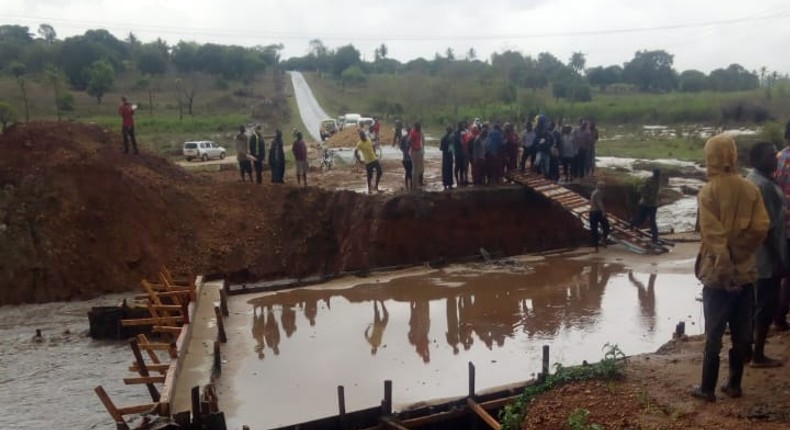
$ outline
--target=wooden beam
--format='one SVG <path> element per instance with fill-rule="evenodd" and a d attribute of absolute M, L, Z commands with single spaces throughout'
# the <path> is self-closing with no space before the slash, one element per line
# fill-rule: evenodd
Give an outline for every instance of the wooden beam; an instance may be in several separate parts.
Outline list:
<path fill-rule="evenodd" d="M 136 319 L 125 319 L 121 320 L 121 324 L 126 327 L 130 326 L 149 325 L 169 325 L 173 326 L 177 323 L 183 321 L 183 317 L 179 315 L 175 315 L 177 316 L 163 317 L 142 318 Z"/>
<path fill-rule="evenodd" d="M 135 358 L 137 366 L 139 367 L 139 372 L 140 376 L 144 377 L 148 377 L 149 375 L 146 365 L 141 354 L 137 339 L 132 339 L 129 343 Z M 160 398 L 159 392 L 155 386 L 151 383 L 146 384 L 146 385 L 153 401 L 154 402 L 159 402 Z"/>
<path fill-rule="evenodd" d="M 392 417 L 386 416 L 381 418 L 382 423 L 386 426 L 385 427 L 397 430 L 408 430 L 410 429 Z"/>
<path fill-rule="evenodd" d="M 468 397 L 467 404 L 491 429 L 496 430 L 501 430 L 501 424 L 495 419 L 484 409 L 472 399 Z"/>
<path fill-rule="evenodd" d="M 96 393 L 100 400 L 103 404 L 108 412 L 116 423 L 125 423 L 123 416 L 113 403 L 106 392 L 101 385 L 94 388 L 94 392 Z"/>
<path fill-rule="evenodd" d="M 165 376 L 149 376 L 147 377 L 134 377 L 124 378 L 123 381 L 126 385 L 149 384 L 150 383 L 165 383 Z"/>
<path fill-rule="evenodd" d="M 119 408 L 118 411 L 123 415 L 137 414 L 147 412 L 154 410 L 158 407 L 158 403 L 150 403 L 138 405 Z"/>
<path fill-rule="evenodd" d="M 146 344 L 139 344 L 139 348 L 144 350 L 159 351 L 170 351 L 174 346 L 168 343 L 150 343 Z"/>
<path fill-rule="evenodd" d="M 181 330 L 181 326 L 165 326 L 155 325 L 153 328 L 153 332 L 158 333 L 163 333 L 176 335 L 180 334 Z"/>
<path fill-rule="evenodd" d="M 149 371 L 156 371 L 162 373 L 166 373 L 170 365 L 171 364 L 149 364 L 146 366 Z M 136 365 L 132 365 L 127 369 L 131 372 L 139 372 L 139 367 Z"/>

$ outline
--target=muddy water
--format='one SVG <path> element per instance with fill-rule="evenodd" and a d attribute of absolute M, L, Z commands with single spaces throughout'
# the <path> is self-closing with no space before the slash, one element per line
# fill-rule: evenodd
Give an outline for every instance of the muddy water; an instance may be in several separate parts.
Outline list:
<path fill-rule="evenodd" d="M 94 341 L 88 335 L 88 321 L 86 312 L 93 306 L 113 305 L 123 296 L 113 295 L 90 301 L 0 307 L 0 429 L 40 429 L 57 427 L 67 429 L 115 429 L 112 420 L 92 390 L 96 385 L 103 385 L 117 405 L 128 405 L 151 402 L 147 392 L 142 386 L 125 386 L 121 380 L 132 357 L 128 344 L 122 341 Z M 42 329 L 42 339 L 34 339 L 35 329 Z"/>
<path fill-rule="evenodd" d="M 691 259 L 676 260 L 664 268 L 647 264 L 632 270 L 623 265 L 567 255 L 547 258 L 519 258 L 502 263 L 454 266 L 440 270 L 413 270 L 368 278 L 343 280 L 323 286 L 257 296 L 236 296 L 232 302 L 231 341 L 225 349 L 226 363 L 220 383 L 221 398 L 233 429 L 245 424 L 263 428 L 294 423 L 336 413 L 336 385 L 344 385 L 349 410 L 376 406 L 382 397 L 384 379 L 394 380 L 394 402 L 401 407 L 418 401 L 464 395 L 467 385 L 467 361 L 476 363 L 479 390 L 532 378 L 539 369 L 542 345 L 552 345 L 552 361 L 573 364 L 601 359 L 603 345 L 615 342 L 627 355 L 652 351 L 669 339 L 677 321 L 686 321 L 690 333 L 700 333 L 701 309 L 694 296 L 700 291 L 690 272 Z"/>

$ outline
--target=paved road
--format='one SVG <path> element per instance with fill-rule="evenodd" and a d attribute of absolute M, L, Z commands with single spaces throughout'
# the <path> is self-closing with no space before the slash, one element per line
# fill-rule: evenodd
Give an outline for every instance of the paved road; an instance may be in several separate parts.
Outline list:
<path fill-rule="evenodd" d="M 309 135 L 317 142 L 321 141 L 319 133 L 320 122 L 325 119 L 330 117 L 321 107 L 315 98 L 303 75 L 299 72 L 293 71 L 289 72 L 291 76 L 298 108 L 303 122 L 308 129 Z"/>

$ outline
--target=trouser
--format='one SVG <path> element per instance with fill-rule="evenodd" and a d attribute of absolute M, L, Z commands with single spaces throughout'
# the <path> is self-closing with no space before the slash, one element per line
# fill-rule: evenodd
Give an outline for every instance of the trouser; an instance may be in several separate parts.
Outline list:
<path fill-rule="evenodd" d="M 454 170 L 456 182 L 459 185 L 467 183 L 468 181 L 467 162 L 466 155 L 461 151 L 455 153 L 455 161 Z"/>
<path fill-rule="evenodd" d="M 781 277 L 774 277 L 770 278 L 761 278 L 756 282 L 754 292 L 754 333 L 755 359 L 762 359 L 765 357 L 764 348 L 769 328 L 778 308 L 778 304 L 781 281 Z"/>
<path fill-rule="evenodd" d="M 382 173 L 382 169 L 380 164 L 378 160 L 374 161 L 366 165 L 366 173 L 368 188 L 370 189 L 371 184 L 371 180 L 373 176 L 373 171 L 376 170 L 376 179 L 375 186 L 377 189 Z"/>
<path fill-rule="evenodd" d="M 594 144 L 589 150 L 587 153 L 587 171 L 588 175 L 591 175 L 595 173 L 595 165 L 596 149 Z"/>
<path fill-rule="evenodd" d="M 122 133 L 124 149 L 125 153 L 129 153 L 129 140 L 132 144 L 134 153 L 137 154 L 138 152 L 137 144 L 136 140 L 133 126 L 122 126 Z"/>
<path fill-rule="evenodd" d="M 566 180 L 570 180 L 574 176 L 574 172 L 572 171 L 573 167 L 573 157 L 562 157 L 561 161 L 563 169 L 563 175 L 565 176 Z"/>
<path fill-rule="evenodd" d="M 284 183 L 285 164 L 284 160 L 270 161 L 271 176 L 272 174 L 271 181 L 273 183 Z"/>
<path fill-rule="evenodd" d="M 587 161 L 587 150 L 583 148 L 580 148 L 578 153 L 576 157 L 576 167 L 577 165 L 576 177 L 581 178 L 586 175 L 587 167 L 586 165 Z"/>
<path fill-rule="evenodd" d="M 252 181 L 252 165 L 250 160 L 240 160 L 239 163 L 239 167 L 242 180 L 244 180 L 245 176 L 245 174 L 249 175 L 249 176 Z"/>
<path fill-rule="evenodd" d="M 485 185 L 485 172 L 486 160 L 483 158 L 480 159 L 474 159 L 472 165 L 472 170 L 473 180 L 475 185 Z"/>
<path fill-rule="evenodd" d="M 401 161 L 404 168 L 405 174 L 405 176 L 404 174 L 406 187 L 408 189 L 412 179 L 413 173 L 413 165 L 412 161 L 410 159 L 406 160 Z"/>
<path fill-rule="evenodd" d="M 507 149 L 505 165 L 506 170 L 513 170 L 517 167 L 518 146 L 509 145 Z"/>
<path fill-rule="evenodd" d="M 782 326 L 787 323 L 786 319 L 787 315 L 790 310 L 790 275 L 782 280 L 780 290 L 777 308 L 773 321 L 775 325 Z M 790 246 L 790 240 L 788 240 L 788 246 Z"/>
<path fill-rule="evenodd" d="M 528 157 L 531 157 L 531 161 L 530 165 L 534 165 L 534 160 L 535 156 L 533 151 L 530 150 L 530 148 L 522 146 L 522 151 L 520 160 L 519 165 L 519 169 L 523 171 L 526 167 L 526 162 Z"/>
<path fill-rule="evenodd" d="M 597 210 L 590 212 L 590 225 L 591 237 L 593 246 L 597 248 L 599 245 L 599 233 L 598 228 L 601 227 L 603 232 L 603 240 L 605 245 L 607 239 L 610 232 L 610 226 L 607 218 L 602 211 Z"/>
<path fill-rule="evenodd" d="M 442 178 L 443 186 L 450 187 L 454 184 L 453 180 L 454 168 L 453 164 L 454 158 L 453 153 L 449 151 L 442 152 Z"/>
<path fill-rule="evenodd" d="M 729 362 L 730 372 L 728 386 L 735 388 L 740 388 L 744 365 L 749 359 L 751 354 L 752 332 L 752 306 L 754 298 L 753 286 L 749 284 L 742 287 L 740 291 L 731 292 L 721 288 L 703 287 L 703 310 L 705 318 L 705 325 L 706 339 L 703 358 L 701 390 L 706 393 L 714 393 L 718 377 L 720 359 L 719 354 L 722 348 L 722 341 L 725 330 L 729 324 L 732 346 L 729 352 Z"/>
<path fill-rule="evenodd" d="M 542 173 L 544 176 L 548 177 L 549 175 L 550 153 L 541 151 L 537 153 L 535 162 L 538 167 L 538 173 Z"/>
<path fill-rule="evenodd" d="M 653 240 L 656 241 L 658 240 L 658 230 L 657 226 L 656 219 L 657 208 L 641 205 L 640 205 L 636 216 L 632 219 L 631 223 L 631 227 L 638 227 L 642 225 L 646 219 L 649 219 L 651 235 Z"/>
<path fill-rule="evenodd" d="M 420 188 L 422 184 L 421 182 L 421 178 L 424 172 L 424 159 L 423 154 L 421 150 L 411 150 L 410 153 L 412 161 L 413 166 L 412 177 L 412 186 L 416 188 Z"/>
<path fill-rule="evenodd" d="M 261 158 L 258 158 L 258 160 L 253 162 L 253 166 L 255 171 L 256 179 L 256 183 L 261 184 L 262 182 L 263 162 Z"/>

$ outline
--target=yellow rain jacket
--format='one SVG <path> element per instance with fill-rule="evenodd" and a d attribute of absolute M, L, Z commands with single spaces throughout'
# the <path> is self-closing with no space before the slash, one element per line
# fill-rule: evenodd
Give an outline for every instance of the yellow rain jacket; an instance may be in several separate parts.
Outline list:
<path fill-rule="evenodd" d="M 695 268 L 696 275 L 705 286 L 717 288 L 734 289 L 757 281 L 756 252 L 764 240 L 769 228 L 769 219 L 760 192 L 756 186 L 739 175 L 736 146 L 732 137 L 725 135 L 717 135 L 707 141 L 704 149 L 707 171 L 708 182 L 701 190 L 698 197 L 699 219 L 701 235 L 701 245 Z"/>

